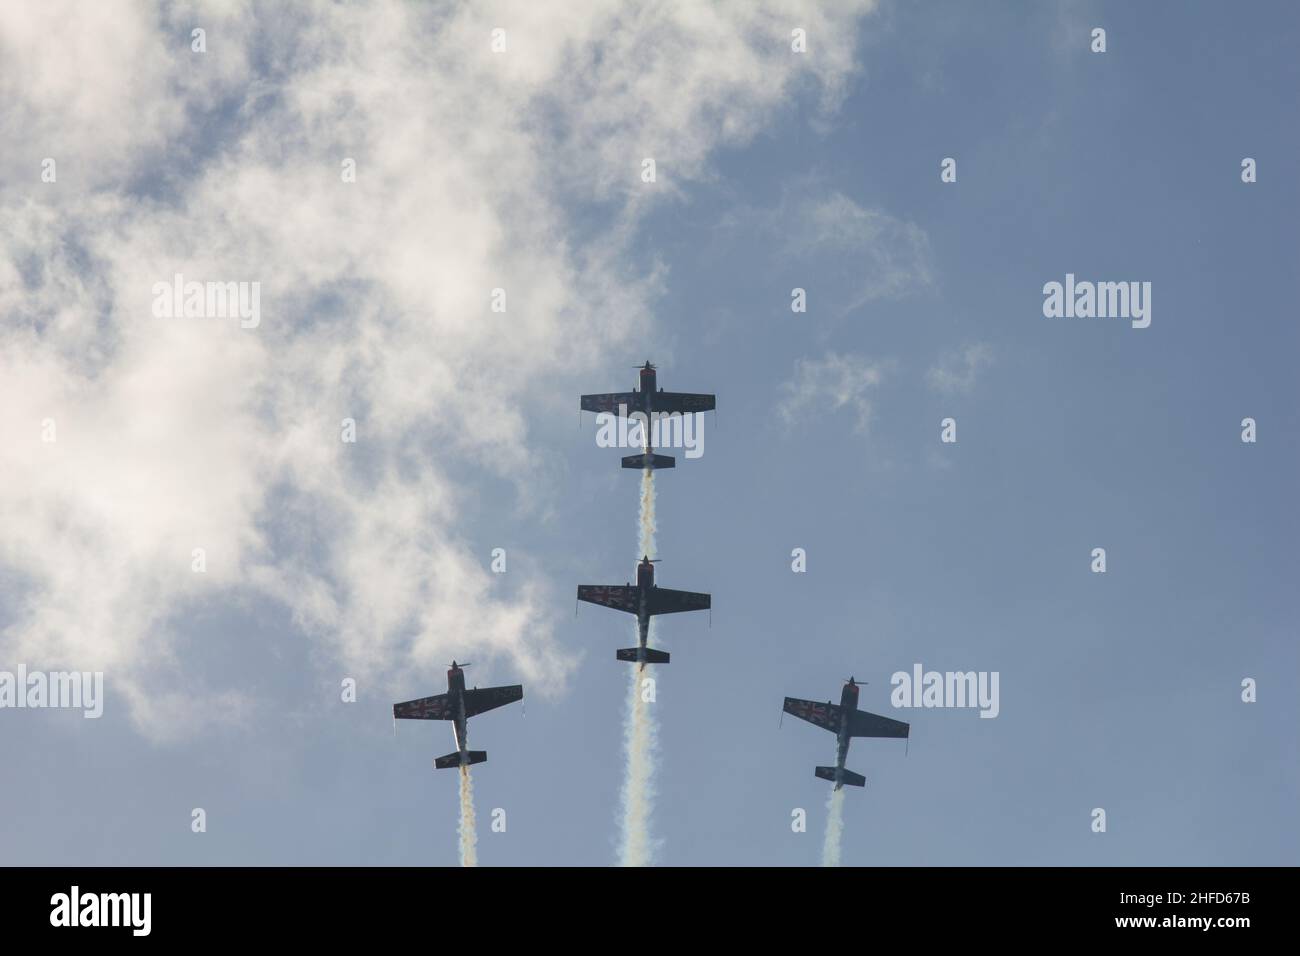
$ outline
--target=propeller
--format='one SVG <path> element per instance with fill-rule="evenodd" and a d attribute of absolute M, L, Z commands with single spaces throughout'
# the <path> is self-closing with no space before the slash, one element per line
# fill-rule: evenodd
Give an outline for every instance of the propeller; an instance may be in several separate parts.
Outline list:
<path fill-rule="evenodd" d="M 632 368 L 639 369 L 657 369 L 657 366 L 653 364 L 648 360 L 642 365 L 636 366 Z"/>
<path fill-rule="evenodd" d="M 454 668 L 458 668 L 463 669 L 472 665 L 468 662 L 458 664 L 454 659 L 448 667 Z"/>

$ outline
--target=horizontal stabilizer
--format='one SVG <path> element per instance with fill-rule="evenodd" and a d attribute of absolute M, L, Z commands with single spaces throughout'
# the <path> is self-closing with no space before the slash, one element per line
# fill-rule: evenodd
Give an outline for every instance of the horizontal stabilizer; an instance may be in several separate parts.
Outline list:
<path fill-rule="evenodd" d="M 837 771 L 835 767 L 819 766 L 815 768 L 815 776 L 845 785 L 860 787 L 865 787 L 865 777 L 861 775 L 846 769 L 839 771 L 839 778 L 837 782 Z"/>
<path fill-rule="evenodd" d="M 655 649 L 634 647 L 616 650 L 616 656 L 618 660 L 636 663 L 660 663 L 665 664 L 669 663 L 670 657 L 669 653 Z"/>
<path fill-rule="evenodd" d="M 645 469 L 647 465 L 647 456 L 650 460 L 650 467 L 654 469 L 675 468 L 675 459 L 670 456 L 638 454 L 624 457 L 622 459 L 622 467 L 632 469 Z"/>
<path fill-rule="evenodd" d="M 435 759 L 435 769 L 442 769 L 454 768 L 462 765 L 462 754 L 459 750 Z M 464 755 L 464 765 L 470 765 L 485 762 L 487 758 L 486 751 L 466 751 Z"/>

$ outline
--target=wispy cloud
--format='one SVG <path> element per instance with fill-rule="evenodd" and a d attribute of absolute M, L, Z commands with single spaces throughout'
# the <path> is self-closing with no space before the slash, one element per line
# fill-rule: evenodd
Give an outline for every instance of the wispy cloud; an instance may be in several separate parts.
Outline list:
<path fill-rule="evenodd" d="M 874 299 L 897 297 L 933 284 L 928 237 L 920 227 L 893 217 L 877 209 L 865 208 L 841 192 L 833 191 L 819 197 L 795 201 L 798 211 L 795 217 L 796 226 L 789 235 L 784 247 L 787 255 L 803 255 L 824 262 L 835 256 L 851 257 L 860 268 L 860 278 L 845 311 L 850 311 Z"/>
<path fill-rule="evenodd" d="M 833 414 L 847 409 L 853 413 L 856 431 L 862 432 L 867 429 L 872 413 L 872 404 L 868 394 L 880 385 L 894 364 L 891 360 L 877 361 L 858 355 L 828 352 L 822 359 L 798 359 L 795 364 L 793 377 L 779 386 L 782 397 L 777 410 L 784 425 L 791 427 L 814 416 Z"/>
<path fill-rule="evenodd" d="M 894 217 L 881 210 L 864 206 L 838 190 L 827 188 L 814 178 L 785 189 L 779 202 L 770 208 L 741 207 L 730 213 L 723 224 L 738 233 L 763 235 L 770 240 L 772 253 L 782 264 L 796 263 L 814 303 L 829 301 L 835 314 L 845 315 L 875 300 L 894 299 L 913 294 L 934 285 L 929 238 L 920 226 Z"/>
<path fill-rule="evenodd" d="M 937 363 L 926 372 L 926 380 L 930 387 L 942 393 L 968 393 L 973 389 L 981 372 L 994 363 L 994 351 L 991 345 L 983 343 L 974 343 L 942 355 Z"/>

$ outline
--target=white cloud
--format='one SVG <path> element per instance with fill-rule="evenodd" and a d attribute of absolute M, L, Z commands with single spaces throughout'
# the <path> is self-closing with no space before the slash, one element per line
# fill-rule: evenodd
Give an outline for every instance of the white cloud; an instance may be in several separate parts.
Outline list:
<path fill-rule="evenodd" d="M 945 353 L 936 364 L 927 371 L 926 378 L 928 384 L 935 390 L 946 393 L 966 393 L 972 390 L 981 372 L 994 362 L 994 350 L 990 345 L 983 343 L 974 343 L 955 351 Z"/>
<path fill-rule="evenodd" d="M 846 409 L 853 412 L 856 431 L 864 432 L 873 413 L 869 393 L 880 385 L 894 366 L 891 360 L 876 361 L 860 355 L 828 353 L 821 359 L 800 359 L 796 361 L 792 379 L 779 386 L 782 396 L 777 413 L 788 427 L 813 417 L 833 414 Z"/>
<path fill-rule="evenodd" d="M 918 226 L 876 209 L 862 206 L 838 190 L 825 187 L 813 177 L 785 190 L 779 202 L 768 208 L 741 207 L 732 212 L 724 223 L 734 231 L 747 234 L 756 232 L 777 239 L 772 250 L 780 263 L 797 263 L 809 278 L 804 285 L 817 285 L 808 291 L 813 299 L 832 299 L 832 308 L 841 316 L 876 300 L 899 298 L 922 291 L 934 283 L 928 234 Z"/>
<path fill-rule="evenodd" d="M 799 203 L 798 224 L 786 242 L 789 254 L 801 254 L 823 262 L 835 255 L 849 256 L 859 265 L 861 277 L 845 310 L 850 311 L 874 299 L 898 297 L 933 284 L 928 237 L 920 227 L 897 219 L 875 209 L 864 208 L 840 192 L 834 191 Z"/>
<path fill-rule="evenodd" d="M 852 67 L 855 20 L 870 3 L 818 7 L 783 2 L 519 3 L 206 5 L 183 15 L 169 5 L 8 4 L 0 8 L 0 136 L 24 146 L 0 159 L 0 404 L 0 565 L 12 582 L 0 640 L 6 658 L 102 670 L 148 734 L 180 735 L 197 715 L 246 714 L 252 703 L 226 687 L 176 697 L 186 615 L 256 594 L 287 605 L 297 624 L 350 673 L 384 683 L 403 670 L 440 667 L 451 654 L 496 657 L 512 676 L 560 685 L 574 662 L 552 635 L 551 582 L 533 577 L 501 601 L 484 564 L 459 535 L 457 513 L 467 491 L 450 478 L 449 461 L 521 481 L 528 396 L 560 374 L 595 369 L 649 321 L 662 279 L 634 245 L 641 210 L 681 182 L 705 176 L 713 149 L 746 141 L 793 92 L 812 83 L 833 99 Z M 151 287 L 178 272 L 190 279 L 261 282 L 262 325 L 246 332 L 227 319 L 152 319 Z M 659 163 L 659 190 L 639 183 L 639 161 L 648 154 Z M 810 54 L 789 53 L 791 23 L 810 29 Z M 189 51 L 190 26 L 206 27 L 208 53 Z M 358 420 L 358 444 L 339 442 L 341 418 Z M 58 183 L 39 182 L 43 156 L 58 161 Z M 489 312 L 492 288 L 507 289 L 508 313 Z M 207 549 L 207 574 L 190 572 L 191 548 Z M 508 52 L 491 53 L 490 31 L 507 29 Z M 340 181 L 342 158 L 357 160 L 357 182 Z M 41 442 L 42 420 L 56 420 L 57 442 Z"/>

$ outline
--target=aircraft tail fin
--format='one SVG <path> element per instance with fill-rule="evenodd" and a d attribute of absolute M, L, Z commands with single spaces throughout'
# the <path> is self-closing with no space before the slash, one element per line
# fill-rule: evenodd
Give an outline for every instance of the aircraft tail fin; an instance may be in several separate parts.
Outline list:
<path fill-rule="evenodd" d="M 650 459 L 649 466 L 656 470 L 675 467 L 675 459 L 670 456 L 654 454 L 650 455 L 642 454 L 622 457 L 622 467 L 632 469 L 646 469 L 648 457 Z"/>
<path fill-rule="evenodd" d="M 865 777 L 847 769 L 840 771 L 837 780 L 837 768 L 828 766 L 817 766 L 814 773 L 817 777 L 841 784 L 859 787 L 865 787 Z"/>
<path fill-rule="evenodd" d="M 665 664 L 669 663 L 670 653 L 651 648 L 643 649 L 635 647 L 616 650 L 616 656 L 618 660 L 634 663 L 650 663 Z"/>
<path fill-rule="evenodd" d="M 446 769 L 459 767 L 462 763 L 460 750 L 435 759 L 435 769 Z M 485 762 L 487 758 L 486 751 L 466 751 L 464 765 L 470 765 Z"/>

